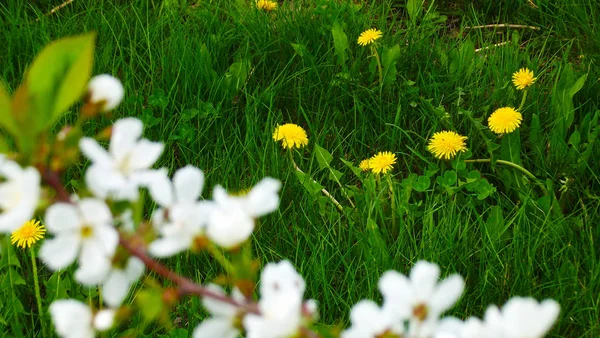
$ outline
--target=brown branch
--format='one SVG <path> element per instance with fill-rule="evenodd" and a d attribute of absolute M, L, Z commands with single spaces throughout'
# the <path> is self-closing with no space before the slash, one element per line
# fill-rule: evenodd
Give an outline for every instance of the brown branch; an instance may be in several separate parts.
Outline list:
<path fill-rule="evenodd" d="M 228 296 L 217 293 L 207 288 L 197 284 L 189 279 L 179 275 L 158 262 L 147 255 L 146 250 L 143 245 L 134 243 L 142 241 L 128 240 L 121 236 L 119 242 L 124 248 L 134 256 L 138 258 L 152 271 L 166 279 L 167 279 L 178 285 L 178 293 L 180 296 L 189 295 L 196 295 L 204 297 L 208 297 L 240 308 L 249 313 L 261 314 L 256 303 L 241 303 Z"/>
<path fill-rule="evenodd" d="M 70 195 L 65 189 L 61 179 L 59 173 L 58 173 L 47 168 L 37 168 L 42 174 L 42 181 L 52 188 L 56 191 L 57 195 L 55 199 L 60 202 L 71 203 Z"/>

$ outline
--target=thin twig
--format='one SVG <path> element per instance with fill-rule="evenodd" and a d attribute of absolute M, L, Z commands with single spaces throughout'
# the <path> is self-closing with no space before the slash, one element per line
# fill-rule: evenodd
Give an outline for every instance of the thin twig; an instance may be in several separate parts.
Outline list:
<path fill-rule="evenodd" d="M 48 16 L 49 16 L 55 13 L 59 10 L 65 7 L 73 2 L 75 0 L 65 0 L 64 2 L 57 6 L 53 8 L 48 12 L 43 15 Z M 39 21 L 40 19 L 38 18 L 34 21 Z"/>
<path fill-rule="evenodd" d="M 475 52 L 480 52 L 480 51 L 489 49 L 493 47 L 499 47 L 508 44 L 508 42 L 500 42 L 502 43 L 498 43 L 491 46 L 482 47 L 482 48 L 475 49 Z"/>
<path fill-rule="evenodd" d="M 121 246 L 134 256 L 138 258 L 152 271 L 176 284 L 179 288 L 178 292 L 180 296 L 187 295 L 196 295 L 204 297 L 208 297 L 224 303 L 230 304 L 245 310 L 246 312 L 260 314 L 257 304 L 253 303 L 241 303 L 228 296 L 217 293 L 190 280 L 174 272 L 147 255 L 145 248 L 141 245 L 133 244 L 138 241 L 132 240 L 127 240 L 121 236 L 119 242 Z"/>
<path fill-rule="evenodd" d="M 465 27 L 465 29 L 475 29 L 494 28 L 525 28 L 535 30 L 540 30 L 540 27 L 524 25 L 516 24 L 489 24 L 487 25 L 481 25 L 469 27 Z"/>

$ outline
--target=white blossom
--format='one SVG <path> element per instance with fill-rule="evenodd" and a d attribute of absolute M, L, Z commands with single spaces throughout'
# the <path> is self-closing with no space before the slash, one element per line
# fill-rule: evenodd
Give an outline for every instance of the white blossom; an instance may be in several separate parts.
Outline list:
<path fill-rule="evenodd" d="M 372 338 L 381 337 L 387 334 L 386 337 L 393 333 L 394 334 L 399 337 L 402 333 L 401 323 L 397 322 L 394 322 L 392 314 L 386 309 L 380 307 L 374 302 L 370 300 L 363 300 L 354 305 L 350 313 L 350 318 L 352 326 L 348 329 L 342 332 L 341 337 L 344 338 Z"/>
<path fill-rule="evenodd" d="M 539 302 L 533 298 L 513 297 L 500 309 L 493 305 L 488 308 L 485 315 L 484 320 L 487 332 L 502 332 L 502 334 L 493 337 L 512 338 L 539 338 L 544 336 L 550 329 L 557 318 L 560 310 L 560 306 L 556 301 L 549 299 Z"/>
<path fill-rule="evenodd" d="M 254 229 L 255 224 L 254 219 L 269 213 L 277 209 L 279 205 L 279 198 L 278 194 L 281 184 L 278 180 L 271 178 L 264 178 L 244 196 L 231 196 L 220 186 L 215 187 L 213 193 L 213 208 L 209 220 L 207 231 L 207 235 L 212 241 L 225 248 L 230 248 L 235 247 L 247 240 Z"/>
<path fill-rule="evenodd" d="M 90 338 L 95 337 L 97 331 L 104 331 L 112 327 L 114 321 L 115 311 L 110 309 L 99 311 L 94 315 L 89 307 L 85 304 L 76 300 L 70 299 L 55 300 L 50 306 L 49 309 L 54 326 L 58 335 L 63 338 Z"/>
<path fill-rule="evenodd" d="M 258 303 L 260 315 L 250 313 L 245 316 L 243 322 L 247 334 L 246 338 L 280 338 L 289 337 L 295 334 L 299 329 L 302 323 L 302 301 L 305 288 L 305 283 L 303 279 L 296 271 L 290 262 L 286 260 L 278 263 L 269 263 L 264 269 L 261 275 L 260 290 L 260 298 Z"/>
<path fill-rule="evenodd" d="M 136 201 L 139 195 L 139 186 L 147 186 L 160 172 L 149 169 L 157 160 L 163 151 L 164 145 L 159 142 L 152 142 L 146 139 L 141 139 L 143 127 L 142 122 L 135 118 L 123 118 L 114 124 L 108 152 L 93 139 L 85 137 L 81 139 L 79 145 L 83 154 L 91 160 L 92 164 L 87 170 L 85 177 L 87 186 L 95 196 L 103 199 L 108 198 L 119 200 Z"/>
<path fill-rule="evenodd" d="M 111 267 L 111 260 L 117 247 L 119 238 L 117 231 L 112 225 L 112 216 L 108 207 L 103 201 L 92 198 L 84 198 L 74 204 L 62 203 L 56 203 L 48 208 L 45 215 L 45 224 L 49 232 L 54 234 L 54 238 L 45 240 L 40 250 L 39 256 L 51 270 L 64 269 L 78 259 L 79 267 L 75 273 L 76 280 L 82 284 L 95 285 L 103 281 Z"/>
<path fill-rule="evenodd" d="M 138 280 L 145 271 L 145 264 L 139 259 L 135 257 L 129 257 L 126 264 L 123 268 L 113 266 L 102 286 L 104 302 L 111 307 L 119 307 L 128 294 L 132 284 Z"/>
<path fill-rule="evenodd" d="M 225 338 L 237 338 L 241 331 L 236 326 L 240 312 L 239 308 L 234 305 L 227 303 L 208 297 L 204 297 L 202 301 L 204 306 L 210 313 L 211 317 L 206 319 L 195 328 L 193 334 L 193 338 L 210 338 L 214 337 Z M 245 298 L 241 292 L 235 287 L 232 293 L 232 299 L 241 304 L 245 303 Z M 210 284 L 206 288 L 217 294 L 225 296 L 225 292 L 218 286 L 214 284 Z"/>
<path fill-rule="evenodd" d="M 0 155 L 0 175 L 4 180 L 0 185 L 0 233 L 9 233 L 22 226 L 24 223 L 32 218 L 40 197 L 40 174 L 35 168 L 31 167 L 22 169 L 16 162 L 6 159 L 4 155 Z"/>
<path fill-rule="evenodd" d="M 160 236 L 149 245 L 149 252 L 156 257 L 168 257 L 192 247 L 196 239 L 204 234 L 212 206 L 211 202 L 199 201 L 204 182 L 204 176 L 201 170 L 192 166 L 187 166 L 178 170 L 175 174 L 172 183 L 168 178 L 165 171 L 155 178 L 149 186 L 152 197 L 161 207 L 154 212 L 152 219 L 155 227 Z"/>
<path fill-rule="evenodd" d="M 412 269 L 409 278 L 395 271 L 388 271 L 380 278 L 379 287 L 384 299 L 384 307 L 389 308 L 394 315 L 396 321 L 409 321 L 408 337 L 431 337 L 436 330 L 440 315 L 454 305 L 463 292 L 464 284 L 462 277 L 455 274 L 438 283 L 440 268 L 435 264 L 420 260 Z"/>
<path fill-rule="evenodd" d="M 124 96 L 124 89 L 120 80 L 108 74 L 102 74 L 96 76 L 91 79 L 88 85 L 89 101 L 94 104 L 103 103 L 100 111 L 110 111 L 120 104 Z"/>

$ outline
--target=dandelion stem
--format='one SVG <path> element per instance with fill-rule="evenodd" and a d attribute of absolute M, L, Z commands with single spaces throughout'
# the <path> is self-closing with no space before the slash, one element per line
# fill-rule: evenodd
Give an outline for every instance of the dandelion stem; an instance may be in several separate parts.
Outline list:
<path fill-rule="evenodd" d="M 519 108 L 518 107 L 517 111 L 521 112 L 521 111 L 524 106 L 527 95 L 527 89 L 524 89 L 523 91 L 523 95 Z"/>
<path fill-rule="evenodd" d="M 34 280 L 34 285 L 35 293 L 37 304 L 40 323 L 42 330 L 42 337 L 47 337 L 46 332 L 46 327 L 44 322 L 44 318 L 42 305 L 41 300 L 41 296 L 38 277 L 38 273 L 37 268 L 36 259 L 33 248 L 29 248 L 30 255 L 32 263 L 33 276 Z"/>
<path fill-rule="evenodd" d="M 337 208 L 340 212 L 343 212 L 343 206 L 324 188 L 322 188 L 321 191 L 326 197 L 328 197 Z M 288 153 L 293 166 L 295 170 L 301 173 L 306 175 L 306 173 L 299 168 L 293 158 L 291 150 Z M 309 177 L 313 182 L 318 184 L 315 180 Z"/>
<path fill-rule="evenodd" d="M 380 86 L 384 86 L 383 85 L 382 64 L 381 63 L 379 55 L 375 47 L 376 46 L 371 45 L 371 50 L 377 62 L 378 69 L 379 81 Z"/>
<path fill-rule="evenodd" d="M 503 160 L 496 160 L 495 163 L 502 164 L 510 167 L 519 171 L 527 176 L 533 180 L 541 189 L 547 196 L 547 191 L 545 187 L 537 178 L 537 177 L 530 172 L 528 170 L 517 164 L 509 161 Z M 472 160 L 465 160 L 465 163 L 492 163 L 491 159 L 474 159 Z"/>
<path fill-rule="evenodd" d="M 392 228 L 395 232 L 396 226 L 396 217 L 395 219 L 396 213 L 395 196 L 394 192 L 393 185 L 391 178 L 389 174 L 385 174 L 389 187 L 391 204 L 392 214 Z"/>

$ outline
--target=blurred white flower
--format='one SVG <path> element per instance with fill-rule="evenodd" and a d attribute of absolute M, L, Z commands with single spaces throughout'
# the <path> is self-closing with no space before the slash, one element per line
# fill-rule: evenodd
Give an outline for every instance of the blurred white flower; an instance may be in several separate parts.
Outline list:
<path fill-rule="evenodd" d="M 209 297 L 204 297 L 202 301 L 204 306 L 210 313 L 211 317 L 206 319 L 195 328 L 193 334 L 193 338 L 210 338 L 214 337 L 225 338 L 237 338 L 240 333 L 240 328 L 236 327 L 239 323 L 241 313 L 237 307 L 231 304 L 225 303 Z M 233 288 L 232 299 L 241 304 L 245 303 L 245 298 L 237 288 Z M 214 284 L 210 284 L 206 288 L 216 293 L 225 296 L 225 292 L 218 286 Z"/>
<path fill-rule="evenodd" d="M 411 271 L 409 278 L 395 271 L 386 271 L 379 281 L 379 287 L 384 299 L 384 308 L 388 308 L 393 314 L 395 320 L 400 322 L 408 320 L 409 324 L 407 333 L 409 337 L 430 337 L 435 333 L 439 320 L 440 315 L 454 305 L 463 292 L 464 284 L 462 277 L 455 274 L 438 283 L 440 268 L 435 264 L 424 261 L 418 261 Z"/>
<path fill-rule="evenodd" d="M 156 257 L 167 257 L 191 248 L 197 238 L 204 235 L 211 209 L 212 203 L 198 200 L 201 194 L 204 182 L 204 176 L 201 170 L 192 166 L 187 166 L 175 172 L 172 183 L 164 170 L 149 186 L 151 196 L 162 207 L 155 210 L 152 218 L 154 227 L 161 236 L 149 245 L 149 252 Z"/>
<path fill-rule="evenodd" d="M 87 186 L 95 196 L 103 199 L 110 198 L 118 200 L 136 201 L 139 195 L 138 187 L 147 186 L 159 175 L 159 171 L 149 169 L 157 160 L 163 151 L 164 145 L 159 142 L 152 142 L 146 139 L 141 139 L 143 127 L 142 121 L 135 118 L 123 118 L 114 124 L 108 152 L 93 139 L 85 137 L 81 139 L 79 145 L 83 154 L 91 160 L 92 164 L 87 170 L 85 177 Z"/>
<path fill-rule="evenodd" d="M 212 241 L 225 248 L 230 248 L 235 247 L 247 240 L 254 229 L 255 224 L 254 219 L 269 213 L 277 209 L 279 205 L 279 198 L 278 194 L 281 184 L 278 180 L 268 177 L 263 179 L 244 196 L 231 196 L 220 186 L 216 186 L 213 191 L 213 208 L 210 215 L 207 231 L 207 235 Z"/>
<path fill-rule="evenodd" d="M 108 74 L 102 74 L 93 77 L 88 84 L 89 99 L 91 103 L 96 104 L 102 103 L 101 111 L 110 111 L 120 104 L 124 96 L 124 89 L 120 80 Z"/>
<path fill-rule="evenodd" d="M 268 263 L 261 274 L 260 291 L 260 298 L 258 302 L 260 315 L 250 313 L 245 316 L 243 322 L 246 333 L 246 338 L 280 338 L 289 337 L 297 333 L 302 323 L 302 300 L 305 289 L 305 283 L 303 279 L 296 271 L 290 262 L 286 260 L 278 263 Z"/>
<path fill-rule="evenodd" d="M 513 297 L 500 309 L 492 305 L 487 310 L 484 319 L 488 332 L 502 332 L 502 334 L 494 337 L 513 338 L 541 338 L 548 332 L 557 318 L 560 311 L 560 306 L 556 301 L 549 299 L 539 302 L 533 298 Z"/>
<path fill-rule="evenodd" d="M 370 300 L 363 300 L 354 305 L 350 313 L 351 327 L 341 333 L 341 338 L 356 338 L 401 337 L 403 332 L 400 321 L 395 323 L 390 312 L 385 309 L 380 307 L 374 302 Z"/>
<path fill-rule="evenodd" d="M 85 304 L 76 300 L 70 299 L 63 299 L 52 302 L 49 309 L 54 326 L 58 335 L 63 338 L 91 338 L 95 337 L 96 331 L 104 331 L 112 327 L 114 321 L 115 311 L 110 309 L 98 311 L 94 316 L 91 309 Z"/>
<path fill-rule="evenodd" d="M 135 257 L 129 257 L 125 267 L 119 267 L 113 266 L 102 285 L 103 295 L 104 302 L 111 307 L 119 307 L 128 294 L 132 284 L 138 280 L 145 271 L 145 264 L 139 259 Z"/>
<path fill-rule="evenodd" d="M 23 169 L 15 162 L 5 158 L 4 155 L 0 155 L 0 175 L 4 180 L 0 185 L 0 233 L 10 233 L 23 225 L 24 223 L 32 218 L 40 197 L 40 173 L 34 168 L 30 167 Z"/>
<path fill-rule="evenodd" d="M 74 204 L 56 203 L 47 209 L 45 217 L 45 225 L 49 232 L 54 234 L 54 238 L 45 240 L 39 252 L 39 256 L 51 270 L 65 269 L 78 258 L 79 267 L 75 272 L 75 277 L 78 282 L 89 285 L 95 285 L 103 281 L 111 268 L 111 260 L 118 245 L 119 235 L 112 225 L 112 216 L 108 207 L 103 201 L 91 198 L 84 198 Z"/>

